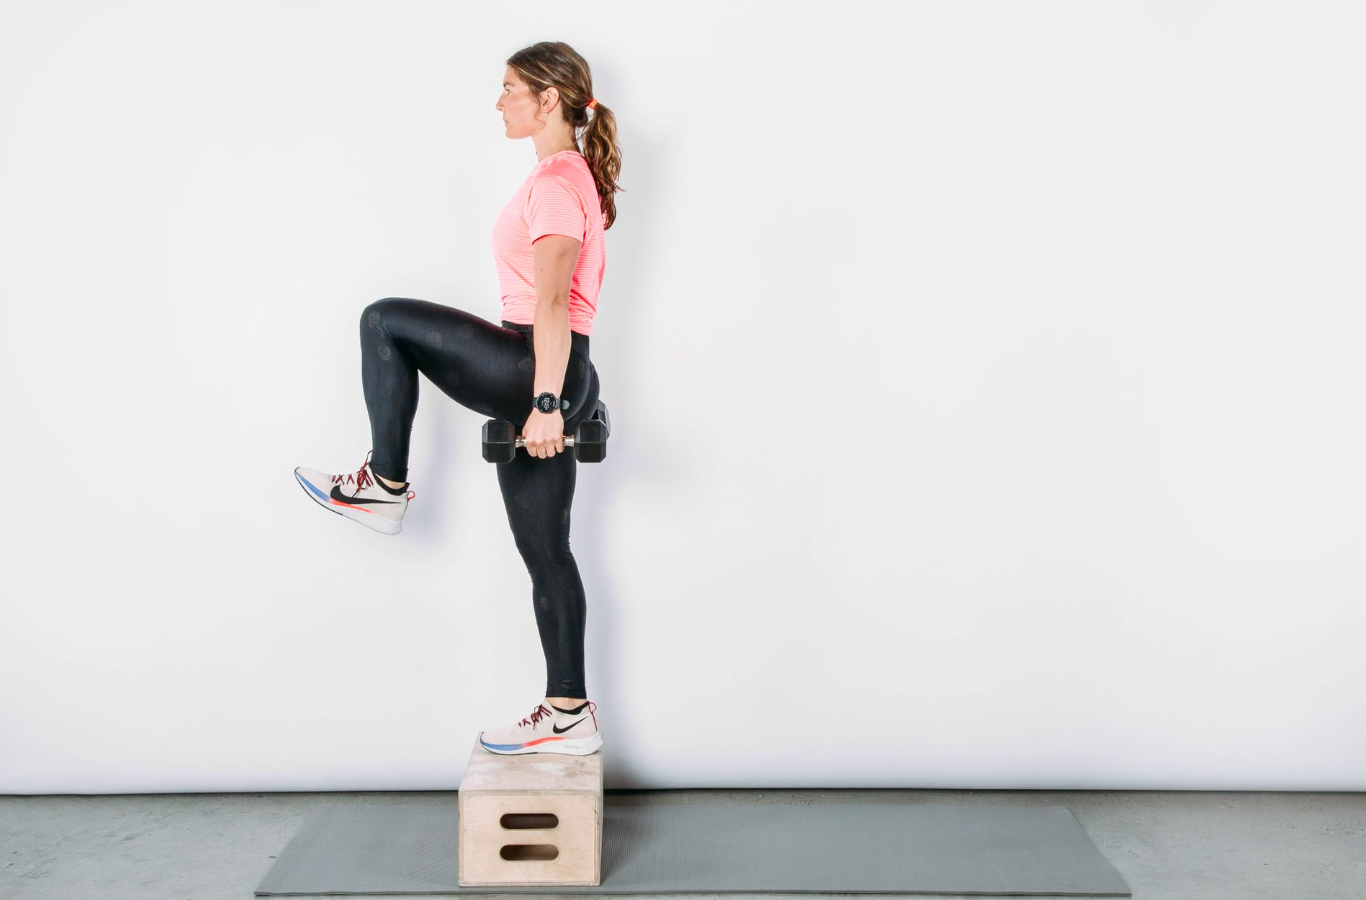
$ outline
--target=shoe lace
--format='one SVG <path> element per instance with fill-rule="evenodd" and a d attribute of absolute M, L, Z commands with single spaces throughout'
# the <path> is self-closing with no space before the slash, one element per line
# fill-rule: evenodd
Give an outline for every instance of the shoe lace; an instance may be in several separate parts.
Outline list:
<path fill-rule="evenodd" d="M 367 458 L 360 469 L 355 474 L 336 475 L 332 476 L 333 483 L 341 484 L 354 483 L 357 491 L 362 490 L 368 486 L 373 486 L 374 482 L 371 478 L 369 470 L 369 457 L 367 454 Z"/>
<path fill-rule="evenodd" d="M 528 718 L 524 718 L 517 724 L 522 725 L 530 724 L 534 727 L 542 718 L 553 718 L 553 713 L 542 704 L 538 704 Z"/>

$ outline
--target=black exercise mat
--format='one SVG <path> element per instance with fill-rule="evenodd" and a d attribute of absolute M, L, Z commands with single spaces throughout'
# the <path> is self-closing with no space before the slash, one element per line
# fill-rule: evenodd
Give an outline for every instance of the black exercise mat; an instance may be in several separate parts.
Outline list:
<path fill-rule="evenodd" d="M 733 799 L 616 797 L 604 794 L 602 885 L 591 887 L 457 887 L 457 810 L 453 799 L 447 807 L 393 804 L 321 807 L 312 811 L 256 890 L 256 895 L 301 894 L 477 893 L 632 894 L 703 892 L 1015 894 L 1130 896 L 1120 874 L 1101 856 L 1069 810 L 1058 805 L 1029 807 L 870 802 L 737 801 Z"/>

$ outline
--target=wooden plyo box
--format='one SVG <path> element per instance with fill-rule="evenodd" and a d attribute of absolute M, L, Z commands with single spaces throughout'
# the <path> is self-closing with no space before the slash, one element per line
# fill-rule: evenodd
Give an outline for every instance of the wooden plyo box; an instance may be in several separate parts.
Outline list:
<path fill-rule="evenodd" d="M 488 752 L 476 741 L 458 792 L 458 886 L 465 886 L 600 885 L 603 795 L 602 750 L 586 756 L 543 753 L 507 756 Z"/>

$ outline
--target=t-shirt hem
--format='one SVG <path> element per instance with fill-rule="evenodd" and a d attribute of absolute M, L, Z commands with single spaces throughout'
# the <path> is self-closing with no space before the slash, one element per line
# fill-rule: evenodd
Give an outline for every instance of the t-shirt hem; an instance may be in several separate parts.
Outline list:
<path fill-rule="evenodd" d="M 570 330 L 584 336 L 591 336 L 592 328 L 591 322 L 586 326 L 581 323 L 570 322 Z M 523 326 L 534 326 L 534 322 L 520 322 L 503 314 L 501 321 Z"/>
<path fill-rule="evenodd" d="M 554 235 L 565 236 L 578 241 L 582 244 L 585 241 L 582 232 L 575 234 L 564 231 L 549 229 L 538 234 L 530 235 L 530 242 L 533 244 L 542 237 L 549 235 Z"/>

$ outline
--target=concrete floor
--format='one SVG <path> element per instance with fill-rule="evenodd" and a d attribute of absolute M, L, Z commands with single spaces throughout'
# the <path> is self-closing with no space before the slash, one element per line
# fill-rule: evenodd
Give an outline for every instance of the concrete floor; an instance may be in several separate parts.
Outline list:
<path fill-rule="evenodd" d="M 1010 791 L 754 791 L 685 791 L 712 794 L 732 802 L 762 802 L 797 795 L 870 803 L 908 793 L 925 802 L 1026 805 L 1062 804 L 1071 810 L 1099 850 L 1127 880 L 1135 900 L 1335 900 L 1366 899 L 1366 793 L 1078 792 Z M 216 794 L 0 797 L 0 899 L 9 900 L 247 900 L 312 807 L 320 803 L 455 803 L 455 792 L 339 794 Z M 911 895 L 930 900 L 946 895 Z"/>

